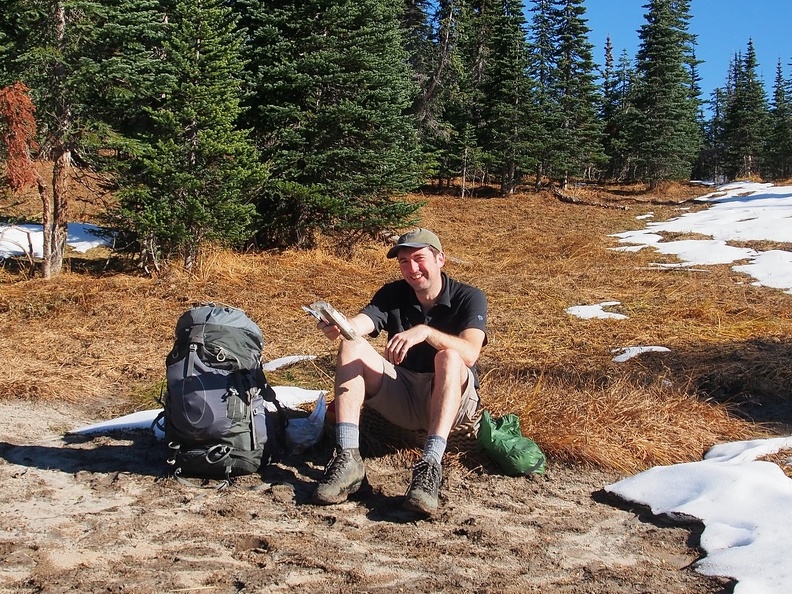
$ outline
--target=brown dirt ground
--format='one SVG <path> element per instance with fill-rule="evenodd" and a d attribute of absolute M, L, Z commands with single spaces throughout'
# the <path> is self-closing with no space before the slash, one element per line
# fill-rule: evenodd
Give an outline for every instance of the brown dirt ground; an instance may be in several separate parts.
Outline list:
<path fill-rule="evenodd" d="M 320 508 L 308 502 L 312 486 L 329 454 L 329 444 L 323 442 L 307 455 L 289 458 L 268 467 L 262 477 L 244 477 L 227 490 L 189 488 L 165 477 L 162 445 L 146 432 L 66 438 L 67 431 L 100 420 L 85 404 L 0 402 L 0 541 L 0 593 L 278 592 L 406 592 L 713 593 L 730 591 L 729 581 L 698 575 L 692 567 L 698 556 L 698 526 L 669 526 L 645 516 L 642 510 L 624 508 L 603 499 L 600 489 L 622 477 L 613 472 L 554 464 L 546 476 L 533 479 L 505 477 L 472 454 L 453 456 L 445 471 L 440 514 L 423 520 L 399 508 L 408 481 L 409 451 L 366 458 L 370 488 L 341 505 Z"/>

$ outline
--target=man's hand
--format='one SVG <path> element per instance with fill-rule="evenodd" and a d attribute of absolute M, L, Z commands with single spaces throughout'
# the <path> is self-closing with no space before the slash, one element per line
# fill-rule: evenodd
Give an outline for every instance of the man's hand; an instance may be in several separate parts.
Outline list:
<path fill-rule="evenodd" d="M 427 342 L 437 350 L 452 349 L 458 352 L 467 366 L 470 367 L 476 363 L 486 335 L 482 330 L 475 328 L 469 328 L 465 330 L 458 336 L 449 335 L 427 325 L 417 325 L 405 331 L 395 335 L 388 341 L 384 354 L 385 358 L 395 365 L 399 365 L 404 359 L 409 349 L 413 346 L 422 342 Z"/>
<path fill-rule="evenodd" d="M 385 358 L 393 364 L 398 366 L 404 359 L 409 349 L 413 346 L 427 340 L 430 332 L 429 326 L 421 324 L 413 327 L 403 332 L 394 335 L 387 343 L 385 351 Z"/>
<path fill-rule="evenodd" d="M 350 325 L 356 333 L 358 339 L 365 336 L 374 330 L 374 324 L 369 317 L 364 314 L 357 314 L 355 317 L 347 319 Z M 320 319 L 317 326 L 325 335 L 329 340 L 334 341 L 342 336 L 340 329 L 334 324 L 329 324 Z"/>
<path fill-rule="evenodd" d="M 329 340 L 334 341 L 340 337 L 341 335 L 340 329 L 334 324 L 329 324 L 321 320 L 319 320 L 317 324 L 317 328 L 321 330 Z"/>

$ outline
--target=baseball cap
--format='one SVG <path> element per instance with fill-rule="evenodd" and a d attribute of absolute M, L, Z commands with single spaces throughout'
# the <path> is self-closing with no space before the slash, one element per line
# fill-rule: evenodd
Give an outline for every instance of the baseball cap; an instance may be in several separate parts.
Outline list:
<path fill-rule="evenodd" d="M 393 258 L 397 256 L 400 249 L 404 247 L 414 248 L 431 247 L 439 251 L 443 251 L 440 240 L 435 233 L 423 228 L 417 228 L 400 236 L 395 245 L 387 252 L 387 258 Z"/>

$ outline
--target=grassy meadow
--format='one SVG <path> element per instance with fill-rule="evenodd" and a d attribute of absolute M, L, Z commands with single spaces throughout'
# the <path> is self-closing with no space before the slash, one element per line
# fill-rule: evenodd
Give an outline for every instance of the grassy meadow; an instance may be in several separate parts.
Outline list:
<path fill-rule="evenodd" d="M 683 270 L 652 270 L 650 263 L 670 260 L 648 249 L 629 254 L 609 250 L 618 243 L 609 234 L 644 227 L 635 217 L 653 210 L 655 221 L 680 215 L 678 202 L 707 192 L 703 187 L 679 185 L 648 196 L 639 187 L 576 191 L 578 197 L 600 205 L 566 204 L 547 192 L 480 198 L 418 194 L 410 198 L 427 202 L 420 212 L 421 224 L 439 233 L 448 257 L 446 270 L 452 276 L 482 288 L 489 298 L 489 341 L 480 358 L 483 404 L 495 414 L 517 413 L 524 433 L 535 439 L 552 461 L 585 464 L 632 473 L 654 465 L 699 459 L 716 442 L 769 435 L 784 423 L 789 426 L 791 295 L 754 285 L 725 265 Z M 207 250 L 197 271 L 189 273 L 175 266 L 154 278 L 116 264 L 100 249 L 70 257 L 68 272 L 48 283 L 34 276 L 22 264 L 0 263 L 0 348 L 5 360 L 0 373 L 0 399 L 85 402 L 99 407 L 104 418 L 154 406 L 163 382 L 164 363 L 177 317 L 193 303 L 212 301 L 242 308 L 260 325 L 266 338 L 265 359 L 310 353 L 318 358 L 268 374 L 272 383 L 331 390 L 335 346 L 327 341 L 299 306 L 322 298 L 338 309 L 353 315 L 381 283 L 399 275 L 395 262 L 385 259 L 386 243 L 371 242 L 343 252 L 326 245 L 312 250 L 240 254 L 222 250 Z M 584 320 L 565 314 L 566 307 L 614 300 L 627 320 Z M 614 348 L 644 345 L 667 346 L 671 352 L 647 353 L 623 363 L 612 362 Z"/>

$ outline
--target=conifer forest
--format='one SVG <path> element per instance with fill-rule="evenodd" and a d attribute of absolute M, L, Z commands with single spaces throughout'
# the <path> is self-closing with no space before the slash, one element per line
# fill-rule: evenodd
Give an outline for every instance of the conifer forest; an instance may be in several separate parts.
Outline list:
<path fill-rule="evenodd" d="M 0 24 L 0 150 L 6 174 L 2 192 L 39 187 L 57 253 L 59 225 L 65 224 L 69 196 L 65 181 L 72 167 L 91 172 L 109 197 L 102 226 L 114 233 L 116 249 L 133 253 L 148 270 L 176 256 L 189 268 L 207 242 L 243 248 L 310 247 L 320 235 L 349 241 L 412 224 L 421 203 L 404 197 L 426 185 L 466 198 L 483 185 L 499 195 L 570 184 L 643 183 L 652 188 L 671 180 L 785 179 L 792 176 L 792 84 L 780 63 L 770 90 L 760 81 L 753 42 L 733 58 L 724 82 L 708 98 L 701 95 L 695 36 L 689 33 L 691 0 L 646 0 L 636 55 L 614 49 L 609 39 L 603 56 L 593 56 L 584 0 L 332 0 L 3 0 Z M 54 163 L 51 180 L 24 174 L 39 160 Z"/>

